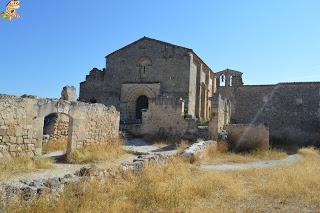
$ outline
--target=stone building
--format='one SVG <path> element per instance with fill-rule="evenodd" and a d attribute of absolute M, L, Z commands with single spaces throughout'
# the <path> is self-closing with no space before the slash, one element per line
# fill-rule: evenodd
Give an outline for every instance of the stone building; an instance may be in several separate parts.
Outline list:
<path fill-rule="evenodd" d="M 229 69 L 216 73 L 217 79 L 217 92 L 213 99 L 213 112 L 215 112 L 211 124 L 211 133 L 213 137 L 217 135 L 220 130 L 231 124 L 240 124 L 257 125 L 262 124 L 268 128 L 270 132 L 269 136 L 271 144 L 279 144 L 300 146 L 309 145 L 320 145 L 320 82 L 303 82 L 281 83 L 273 85 L 244 85 L 242 79 L 242 73 L 237 71 Z"/>
<path fill-rule="evenodd" d="M 143 116 L 143 112 L 147 110 L 151 102 L 159 105 L 180 106 L 181 102 L 184 102 L 183 114 L 196 118 L 204 120 L 209 120 L 211 113 L 211 102 L 209 99 L 216 90 L 215 79 L 215 74 L 192 49 L 187 48 L 145 37 L 136 41 L 106 56 L 106 67 L 102 70 L 94 68 L 86 78 L 86 80 L 80 84 L 80 101 L 91 102 L 96 102 L 115 106 L 121 114 L 121 121 L 125 123 L 140 123 Z"/>
<path fill-rule="evenodd" d="M 271 85 L 244 85 L 241 72 L 229 69 L 214 73 L 192 49 L 187 48 L 149 38 L 144 37 L 106 56 L 106 67 L 102 70 L 95 68 L 87 75 L 86 80 L 80 84 L 80 95 L 79 100 L 86 102 L 101 103 L 114 106 L 120 111 L 121 121 L 130 126 L 130 131 L 140 134 L 151 134 L 184 135 L 190 133 L 195 134 L 195 120 L 210 120 L 209 129 L 210 136 L 215 139 L 221 130 L 232 129 L 239 131 L 247 125 L 253 130 L 255 125 L 260 127 L 255 130 L 263 130 L 263 135 L 274 143 L 297 144 L 320 144 L 320 82 L 282 83 Z"/>

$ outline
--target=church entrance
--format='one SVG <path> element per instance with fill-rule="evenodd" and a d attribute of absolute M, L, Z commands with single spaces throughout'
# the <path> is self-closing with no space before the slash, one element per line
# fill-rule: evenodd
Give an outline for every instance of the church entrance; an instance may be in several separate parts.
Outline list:
<path fill-rule="evenodd" d="M 141 120 L 142 118 L 142 112 L 145 110 L 147 110 L 149 105 L 147 96 L 142 95 L 141 97 L 140 95 L 136 101 L 136 118 L 137 120 Z"/>

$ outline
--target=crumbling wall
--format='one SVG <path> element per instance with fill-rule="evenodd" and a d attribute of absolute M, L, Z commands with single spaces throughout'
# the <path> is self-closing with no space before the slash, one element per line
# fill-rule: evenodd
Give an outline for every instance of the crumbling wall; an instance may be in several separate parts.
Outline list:
<path fill-rule="evenodd" d="M 181 102 L 175 105 L 168 104 L 164 103 L 154 102 L 150 102 L 149 105 L 149 109 L 145 112 L 143 112 L 142 123 L 140 127 L 140 133 L 143 135 L 157 135 L 160 137 L 181 137 L 193 135 L 197 134 L 197 128 L 195 120 L 189 119 L 189 120 L 184 118 L 184 102 Z"/>
<path fill-rule="evenodd" d="M 320 145 L 320 83 L 315 82 L 305 83 L 281 83 L 276 85 L 256 86 L 246 86 L 240 87 L 235 90 L 235 111 L 232 115 L 232 120 L 236 123 L 257 124 L 261 123 L 269 127 L 270 133 L 270 139 L 273 144 L 294 145 L 300 146 L 307 145 Z"/>
<path fill-rule="evenodd" d="M 71 120 L 69 128 L 68 143 L 68 148 L 67 153 L 87 143 L 100 142 L 108 141 L 109 138 L 117 138 L 119 134 L 119 114 L 114 107 L 107 107 L 101 104 L 88 104 L 81 102 L 72 102 L 61 100 L 45 99 L 41 99 L 33 97 L 26 97 L 26 98 L 0 94 L 0 157 L 7 155 L 15 156 L 20 155 L 34 156 L 35 155 L 41 155 L 42 149 L 44 118 L 48 115 L 54 113 L 62 113 L 68 115 Z"/>
<path fill-rule="evenodd" d="M 232 150 L 236 152 L 240 152 L 254 150 L 265 150 L 269 149 L 269 129 L 263 125 L 261 124 L 256 126 L 256 125 L 235 124 L 231 124 L 226 126 L 226 128 L 228 135 L 228 143 L 229 143 Z"/>
<path fill-rule="evenodd" d="M 230 123 L 231 111 L 231 103 L 229 99 L 225 98 L 224 98 L 219 94 L 218 93 L 213 96 L 212 101 L 212 112 L 211 119 L 209 123 L 209 135 L 211 139 L 217 139 L 218 135 L 225 127 L 227 125 Z"/>
<path fill-rule="evenodd" d="M 69 116 L 64 114 L 61 114 L 55 113 L 46 117 L 44 123 L 44 135 L 48 136 L 48 140 L 51 141 L 67 141 L 68 139 L 68 134 L 70 122 Z"/>

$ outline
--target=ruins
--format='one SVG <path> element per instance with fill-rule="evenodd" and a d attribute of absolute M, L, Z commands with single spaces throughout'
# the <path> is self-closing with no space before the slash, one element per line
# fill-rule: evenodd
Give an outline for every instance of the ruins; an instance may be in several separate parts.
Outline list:
<path fill-rule="evenodd" d="M 264 125 L 270 133 L 261 132 L 273 143 L 300 145 L 318 145 L 320 141 L 320 82 L 282 83 L 274 85 L 244 85 L 241 72 L 229 69 L 214 73 L 192 49 L 179 46 L 147 37 L 144 37 L 106 56 L 106 67 L 102 70 L 95 68 L 87 75 L 86 80 L 80 84 L 80 100 L 85 102 L 100 103 L 110 106 L 115 106 L 121 115 L 121 124 L 130 131 L 138 135 L 151 134 L 183 135 L 196 133 L 196 121 L 209 121 L 209 133 L 211 138 L 216 139 L 218 134 L 230 124 L 247 124 L 251 129 L 258 125 Z M 243 130 L 243 126 L 233 125 L 233 129 L 239 128 Z M 255 130 L 260 131 L 260 127 Z"/>
<path fill-rule="evenodd" d="M 320 82 L 281 83 L 273 85 L 244 85 L 241 72 L 229 69 L 218 72 L 214 72 L 192 49 L 149 38 L 144 37 L 106 56 L 106 67 L 101 70 L 95 68 L 91 70 L 85 81 L 80 83 L 80 93 L 78 101 L 74 87 L 65 87 L 62 92 L 61 99 L 43 99 L 31 96 L 25 96 L 19 97 L 7 95 L 0 95 L 0 157 L 8 155 L 41 155 L 42 143 L 49 138 L 65 138 L 68 142 L 68 148 L 67 153 L 86 144 L 104 142 L 111 138 L 119 137 L 119 129 L 126 131 L 138 136 L 151 135 L 192 139 L 200 136 L 199 124 L 208 124 L 208 138 L 217 139 L 219 134 L 223 131 L 229 132 L 231 138 L 242 146 L 254 135 L 257 140 L 255 146 L 268 148 L 269 140 L 272 144 L 293 145 L 320 145 Z"/>
<path fill-rule="evenodd" d="M 68 118 L 69 125 L 63 125 L 64 130 L 59 137 L 65 136 L 65 131 L 68 131 L 67 139 L 68 143 L 67 154 L 75 149 L 93 143 L 100 143 L 107 142 L 108 139 L 117 138 L 119 134 L 119 120 L 120 116 L 114 107 L 107 107 L 101 104 L 90 104 L 60 99 L 43 99 L 31 96 L 25 96 L 21 97 L 6 95 L 0 95 L 0 157 L 7 156 L 19 156 L 23 155 L 28 156 L 42 155 L 42 148 L 43 142 L 45 118 L 49 116 L 58 117 L 57 115 L 62 115 Z"/>

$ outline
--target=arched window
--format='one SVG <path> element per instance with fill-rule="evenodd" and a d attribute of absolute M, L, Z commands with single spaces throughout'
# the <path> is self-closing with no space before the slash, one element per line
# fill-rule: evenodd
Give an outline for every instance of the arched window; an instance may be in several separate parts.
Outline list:
<path fill-rule="evenodd" d="M 226 78 L 225 80 L 225 75 L 221 75 L 219 81 L 220 79 L 220 86 L 225 86 Z"/>

